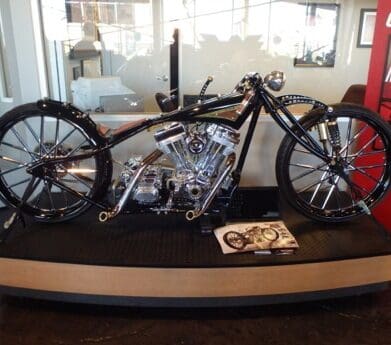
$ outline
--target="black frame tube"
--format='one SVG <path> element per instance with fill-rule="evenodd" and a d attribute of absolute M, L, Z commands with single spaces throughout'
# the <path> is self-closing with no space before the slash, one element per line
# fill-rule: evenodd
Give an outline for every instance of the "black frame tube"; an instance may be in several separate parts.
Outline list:
<path fill-rule="evenodd" d="M 240 175 L 244 165 L 255 130 L 262 107 L 265 107 L 266 112 L 270 114 L 273 119 L 286 133 L 290 135 L 307 150 L 325 162 L 329 162 L 330 158 L 326 155 L 322 149 L 305 130 L 300 123 L 287 108 L 284 103 L 284 99 L 289 99 L 290 104 L 295 104 L 294 99 L 298 99 L 297 103 L 306 103 L 317 107 L 321 106 L 326 111 L 327 106 L 322 103 L 307 97 L 296 95 L 288 95 L 276 98 L 261 85 L 257 84 L 253 89 L 255 92 L 245 109 L 236 119 L 232 120 L 212 116 L 208 117 L 207 114 L 223 109 L 238 105 L 245 99 L 245 92 L 242 93 L 234 92 L 228 95 L 207 100 L 203 102 L 192 105 L 183 109 L 179 109 L 152 119 L 148 119 L 136 126 L 112 135 L 107 138 L 102 138 L 103 144 L 98 148 L 85 153 L 69 157 L 64 157 L 44 160 L 39 162 L 28 168 L 29 172 L 34 175 L 43 178 L 43 167 L 52 166 L 58 164 L 85 159 L 110 149 L 118 144 L 151 127 L 157 125 L 164 123 L 177 121 L 182 122 L 202 122 L 215 123 L 221 125 L 227 125 L 237 130 L 240 129 L 249 116 L 251 116 L 250 123 L 244 141 L 237 165 L 233 172 L 234 181 L 232 186 L 233 190 L 239 183 Z M 106 209 L 106 206 L 76 192 L 75 195 L 88 202 L 102 209 Z M 62 184 L 53 179 L 49 179 L 54 184 L 61 188 Z M 284 114 L 292 126 L 286 122 L 278 111 L 280 111 Z M 299 131 L 300 137 L 295 131 Z M 69 189 L 70 194 L 74 191 Z"/>

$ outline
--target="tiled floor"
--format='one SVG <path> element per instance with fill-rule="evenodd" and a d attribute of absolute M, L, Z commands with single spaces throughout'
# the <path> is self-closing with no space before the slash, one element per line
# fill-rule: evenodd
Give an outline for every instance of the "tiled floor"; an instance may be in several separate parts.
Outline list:
<path fill-rule="evenodd" d="M 14 345 L 18 344 L 41 345 L 49 344 L 58 345 L 93 344 L 114 345 L 121 344 L 163 344 L 172 345 L 211 344 L 215 345 L 224 344 L 288 344 L 345 344 L 391 344 L 391 289 L 383 292 L 369 295 L 296 304 L 242 308 L 198 309 L 150 309 L 97 306 L 48 302 L 0 296 L 0 345 Z"/>

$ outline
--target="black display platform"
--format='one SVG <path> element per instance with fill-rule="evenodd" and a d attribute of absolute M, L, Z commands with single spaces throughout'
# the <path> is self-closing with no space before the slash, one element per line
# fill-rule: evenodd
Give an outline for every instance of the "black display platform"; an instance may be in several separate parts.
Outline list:
<path fill-rule="evenodd" d="M 196 299 L 196 305 L 228 305 L 270 303 L 366 292 L 381 287 L 391 279 L 385 267 L 380 268 L 386 273 L 378 277 L 365 278 L 360 270 L 352 275 L 360 277 L 350 283 L 339 270 L 351 270 L 355 262 L 366 271 L 365 264 L 369 263 L 370 271 L 377 265 L 390 265 L 391 243 L 389 233 L 367 216 L 352 222 L 341 224 L 324 224 L 311 221 L 299 215 L 283 203 L 280 208 L 284 222 L 297 239 L 300 247 L 294 255 L 282 256 L 258 256 L 251 253 L 223 255 L 214 235 L 202 235 L 196 223 L 188 223 L 182 215 L 132 215 L 120 216 L 108 223 L 99 223 L 97 219 L 98 211 L 92 210 L 84 216 L 70 222 L 57 224 L 28 223 L 28 227 L 16 226 L 6 243 L 0 244 L 0 284 L 5 292 L 54 299 L 95 302 L 112 303 L 139 305 L 194 305 Z M 105 269 L 102 285 L 112 278 L 121 280 L 131 271 L 130 281 L 116 282 L 121 285 L 133 282 L 140 274 L 139 290 L 135 287 L 136 297 L 131 290 L 121 289 L 115 284 L 111 295 L 110 284 L 102 290 L 80 286 L 61 289 L 54 280 L 37 288 L 33 281 L 23 277 L 8 279 L 6 275 L 10 272 L 24 272 L 29 269 L 45 272 L 45 266 L 57 273 L 52 264 L 58 265 L 57 270 L 65 269 L 68 275 L 87 274 L 89 278 L 84 284 L 94 284 L 93 269 L 97 268 L 97 275 Z M 225 272 L 221 276 L 225 284 L 246 284 L 246 278 L 250 288 L 238 287 L 239 295 L 235 296 L 235 289 L 225 288 L 219 296 L 219 274 Z M 304 279 L 315 279 L 317 272 L 321 275 L 324 267 L 329 277 L 319 277 L 326 282 L 311 289 L 311 284 L 301 288 Z M 252 208 L 246 207 L 248 217 L 256 213 L 256 199 L 263 196 L 252 191 Z M 167 289 L 149 286 L 148 275 L 152 285 L 156 284 L 155 278 L 163 284 L 168 274 Z M 200 281 L 199 292 L 195 286 L 187 287 L 187 283 L 196 284 L 198 280 L 211 274 L 205 284 Z M 268 190 L 269 205 L 276 205 L 276 198 L 272 190 Z M 284 279 L 291 280 L 295 280 L 295 287 L 284 289 Z M 340 275 L 340 283 L 333 284 L 333 271 Z M 264 274 L 275 276 L 276 281 L 267 282 Z M 1 211 L 0 218 L 1 222 L 10 211 Z M 232 221 L 238 221 L 236 212 L 230 212 Z M 258 296 L 255 279 L 259 279 L 260 291 Z M 273 285 L 279 285 L 278 274 L 282 284 L 273 291 Z M 252 277 L 252 273 L 259 274 L 259 278 Z M 174 293 L 178 283 L 178 296 Z M 12 265 L 18 268 L 12 271 Z M 190 273 L 196 276 L 189 278 Z"/>

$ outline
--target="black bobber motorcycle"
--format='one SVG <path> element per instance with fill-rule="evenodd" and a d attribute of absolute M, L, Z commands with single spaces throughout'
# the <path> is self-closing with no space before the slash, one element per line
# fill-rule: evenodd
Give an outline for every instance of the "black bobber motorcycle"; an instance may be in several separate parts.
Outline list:
<path fill-rule="evenodd" d="M 207 214 L 218 214 L 226 209 L 238 185 L 261 110 L 265 111 L 286 133 L 278 152 L 276 162 L 276 174 L 279 188 L 284 198 L 299 212 L 315 220 L 337 222 L 348 220 L 366 213 L 389 191 L 391 172 L 391 128 L 378 114 L 363 107 L 350 104 L 327 105 L 309 97 L 298 95 L 274 96 L 270 91 L 280 91 L 285 83 L 284 73 L 274 71 L 263 78 L 257 73 L 246 74 L 229 94 L 204 100 L 205 90 L 211 79 L 207 81 L 196 104 L 175 109 L 170 99 L 159 94 L 156 98 L 163 112 L 159 116 L 128 123 L 116 129 L 111 129 L 94 122 L 89 115 L 69 104 L 46 99 L 20 106 L 3 115 L 0 121 L 0 195 L 7 204 L 41 222 L 58 222 L 77 217 L 92 206 L 100 208 L 99 219 L 103 223 L 124 212 L 137 213 L 182 213 L 189 222 Z M 146 130 L 153 132 L 156 149 L 146 157 L 132 156 L 125 162 L 114 162 L 109 149 Z M 288 108 L 297 104 L 307 104 L 312 109 L 298 120 Z M 249 120 L 247 133 L 241 139 L 238 130 Z M 119 165 L 118 174 L 113 179 L 113 164 Z M 244 142 L 239 153 L 238 147 L 240 141 Z M 130 139 L 128 151 L 132 151 L 132 143 Z M 114 194 L 114 198 L 107 198 L 107 194 Z"/>

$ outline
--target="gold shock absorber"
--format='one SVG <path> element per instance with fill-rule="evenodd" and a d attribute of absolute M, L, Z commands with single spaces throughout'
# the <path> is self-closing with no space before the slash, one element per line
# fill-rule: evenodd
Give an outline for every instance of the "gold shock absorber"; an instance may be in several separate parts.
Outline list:
<path fill-rule="evenodd" d="M 328 121 L 327 125 L 330 137 L 330 141 L 334 148 L 336 148 L 336 151 L 339 151 L 341 148 L 341 140 L 340 133 L 337 121 L 335 120 L 333 121 Z"/>
<path fill-rule="evenodd" d="M 328 140 L 328 135 L 327 126 L 325 122 L 322 122 L 317 125 L 318 129 L 318 130 L 320 141 L 325 142 Z"/>

